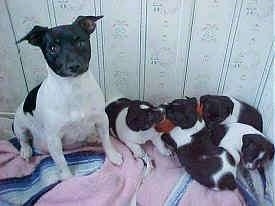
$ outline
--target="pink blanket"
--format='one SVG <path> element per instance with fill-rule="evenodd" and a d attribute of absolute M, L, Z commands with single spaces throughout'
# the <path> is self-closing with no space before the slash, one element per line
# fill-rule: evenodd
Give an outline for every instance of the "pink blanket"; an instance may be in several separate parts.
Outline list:
<path fill-rule="evenodd" d="M 36 205 L 47 206 L 77 206 L 75 205 L 88 206 L 122 206 L 137 205 L 148 206 L 171 205 L 168 200 L 182 177 L 186 173 L 179 165 L 177 161 L 168 157 L 161 156 L 151 144 L 146 145 L 146 150 L 154 160 L 156 166 L 150 175 L 144 178 L 144 163 L 140 160 L 135 160 L 127 148 L 119 142 L 115 141 L 116 148 L 123 154 L 124 162 L 121 167 L 113 166 L 107 159 L 104 163 L 100 170 L 86 176 L 77 176 L 72 178 L 57 185 L 41 197 L 36 203 Z M 245 204 L 238 192 L 217 192 L 209 190 L 194 181 L 190 181 L 185 187 L 182 197 L 180 196 L 178 203 L 183 206 L 200 206 L 204 205 L 215 206 L 240 206 Z M 21 177 L 31 173 L 35 167 L 45 156 L 41 156 L 35 157 L 28 163 L 21 159 L 17 150 L 8 142 L 4 141 L 0 141 L 0 179 L 15 177 Z M 83 150 L 97 149 L 98 148 L 87 147 Z"/>

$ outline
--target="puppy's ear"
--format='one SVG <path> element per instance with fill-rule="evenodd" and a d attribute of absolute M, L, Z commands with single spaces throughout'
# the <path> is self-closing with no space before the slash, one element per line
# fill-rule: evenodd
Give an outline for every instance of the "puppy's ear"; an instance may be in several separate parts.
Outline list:
<path fill-rule="evenodd" d="M 41 46 L 43 38 L 45 34 L 48 30 L 48 28 L 47 27 L 35 26 L 34 26 L 32 30 L 24 37 L 15 43 L 19 43 L 26 40 L 31 44 L 35 46 Z"/>
<path fill-rule="evenodd" d="M 190 98 L 189 97 L 189 101 L 193 104 L 191 105 L 197 106 L 197 99 L 194 97 Z"/>
<path fill-rule="evenodd" d="M 200 103 L 203 104 L 210 98 L 210 95 L 204 95 L 200 97 Z"/>
<path fill-rule="evenodd" d="M 248 147 L 249 144 L 253 143 L 254 139 L 253 140 L 253 135 L 244 135 L 242 139 L 243 145 L 243 147 Z"/>
<path fill-rule="evenodd" d="M 225 102 L 228 114 L 232 114 L 233 112 L 234 104 L 228 97 L 227 101 L 226 99 Z"/>
<path fill-rule="evenodd" d="M 268 154 L 269 160 L 272 160 L 274 156 L 275 149 L 273 144 L 267 141 L 266 146 L 267 156 Z"/>
<path fill-rule="evenodd" d="M 129 127 L 135 131 L 137 131 L 140 129 L 136 128 L 135 130 L 135 128 L 138 123 L 138 116 L 140 115 L 138 103 L 137 101 L 132 101 L 129 106 L 128 109 L 128 111 L 126 117 L 126 122 Z"/>
<path fill-rule="evenodd" d="M 96 21 L 104 17 L 102 16 L 78 16 L 76 20 L 72 23 L 78 25 L 83 29 L 83 30 L 89 34 L 93 33 L 96 27 Z"/>

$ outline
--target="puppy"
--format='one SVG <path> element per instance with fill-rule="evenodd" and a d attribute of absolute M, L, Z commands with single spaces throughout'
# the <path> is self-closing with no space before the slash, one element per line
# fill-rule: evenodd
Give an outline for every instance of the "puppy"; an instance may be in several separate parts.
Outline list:
<path fill-rule="evenodd" d="M 118 165 L 122 164 L 122 156 L 115 149 L 110 141 L 109 130 L 109 123 L 108 118 L 105 112 L 105 101 L 101 90 L 89 69 L 89 63 L 91 55 L 90 34 L 96 29 L 96 21 L 104 16 L 79 16 L 72 24 L 49 28 L 36 26 L 23 38 L 19 42 L 26 40 L 31 44 L 40 48 L 49 66 L 47 78 L 39 85 L 35 89 L 31 90 L 16 112 L 14 122 L 14 129 L 15 135 L 19 138 L 21 147 L 20 153 L 23 158 L 28 160 L 32 154 L 31 142 L 34 149 L 42 153 L 49 152 L 60 171 L 61 180 L 71 177 L 72 175 L 68 167 L 62 151 L 63 148 L 73 148 L 81 145 L 87 141 L 95 127 L 103 144 L 106 153 L 111 162 Z"/>
<path fill-rule="evenodd" d="M 202 116 L 205 122 L 208 127 L 212 127 L 214 125 L 221 123 L 232 123 L 237 122 L 250 125 L 256 129 L 262 132 L 263 128 L 263 123 L 261 114 L 257 110 L 251 106 L 230 96 L 209 95 L 205 95 L 200 97 L 200 102 L 202 109 Z"/>
<path fill-rule="evenodd" d="M 110 129 L 112 134 L 120 139 L 124 143 L 126 144 L 136 158 L 148 159 L 148 157 L 144 150 L 142 149 L 141 144 L 143 144 L 150 140 L 156 147 L 160 153 L 167 156 L 170 155 L 170 152 L 165 146 L 161 139 L 161 133 L 158 132 L 155 127 L 161 122 L 163 118 L 163 113 L 161 108 L 155 107 L 149 103 L 144 101 L 135 100 L 133 101 L 126 98 L 122 98 L 110 103 L 105 110 L 108 116 L 110 123 Z"/>
<path fill-rule="evenodd" d="M 164 142 L 174 149 L 181 163 L 189 174 L 197 181 L 201 184 L 215 190 L 234 190 L 236 187 L 236 176 L 237 166 L 240 164 L 249 170 L 253 170 L 259 168 L 264 167 L 265 163 L 273 158 L 274 154 L 274 148 L 273 144 L 269 142 L 263 134 L 251 126 L 239 123 L 231 123 L 223 125 L 217 125 L 214 131 L 210 131 L 206 128 L 204 128 L 198 132 L 190 136 L 190 141 L 183 145 L 180 136 L 181 135 L 170 135 L 166 134 L 162 136 Z M 220 139 L 218 146 L 212 144 L 211 139 Z"/>
<path fill-rule="evenodd" d="M 218 190 L 228 189 L 232 190 L 236 188 L 235 175 L 236 177 L 236 166 L 241 162 L 246 168 L 253 169 L 258 168 L 263 165 L 264 162 L 272 158 L 274 153 L 274 146 L 264 138 L 263 134 L 251 126 L 239 123 L 234 123 L 221 125 L 217 125 L 211 130 L 205 126 L 204 120 L 200 119 L 196 111 L 196 99 L 195 98 L 176 100 L 165 106 L 166 110 L 166 117 L 170 119 L 176 126 L 169 134 L 162 135 L 163 141 L 171 148 L 175 151 L 181 163 L 193 178 L 205 186 Z M 257 136 L 257 141 L 251 141 L 252 136 L 256 138 Z M 247 147 L 247 143 L 249 139 L 251 149 Z M 248 157 L 251 157 L 251 152 L 253 152 L 253 156 L 249 159 Z"/>
<path fill-rule="evenodd" d="M 257 110 L 251 106 L 230 96 L 209 95 L 205 95 L 200 97 L 200 101 L 201 113 L 206 124 L 210 128 L 220 123 L 229 123 L 238 122 L 250 125 L 256 129 L 261 132 L 263 131 L 263 123 L 261 114 Z M 250 174 L 244 167 L 240 170 L 250 183 L 249 177 L 250 178 Z M 258 171 L 263 180 L 266 180 L 264 168 L 258 168 Z M 265 181 L 262 183 L 265 185 Z"/>

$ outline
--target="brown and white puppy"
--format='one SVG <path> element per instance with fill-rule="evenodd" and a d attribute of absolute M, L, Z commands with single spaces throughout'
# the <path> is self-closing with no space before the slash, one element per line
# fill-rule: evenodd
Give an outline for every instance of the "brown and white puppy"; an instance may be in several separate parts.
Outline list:
<path fill-rule="evenodd" d="M 237 122 L 250 125 L 256 129 L 262 132 L 263 124 L 262 117 L 260 113 L 253 107 L 241 101 L 240 101 L 233 97 L 228 96 L 210 95 L 204 95 L 200 97 L 200 105 L 202 108 L 202 116 L 206 124 L 206 126 L 211 127 L 220 123 L 233 123 Z"/>
<path fill-rule="evenodd" d="M 150 140 L 157 148 L 160 153 L 167 156 L 171 153 L 165 146 L 161 139 L 161 133 L 156 131 L 155 127 L 158 123 L 162 121 L 163 117 L 162 109 L 155 107 L 149 103 L 144 101 L 135 100 L 131 100 L 126 98 L 121 98 L 117 100 L 112 102 L 107 106 L 105 110 L 108 116 L 110 123 L 110 130 L 113 135 L 119 138 L 122 142 L 126 144 L 136 158 L 145 159 L 148 164 L 149 157 L 142 148 L 141 145 L 145 143 Z"/>
<path fill-rule="evenodd" d="M 254 169 L 263 165 L 263 163 L 272 158 L 274 153 L 274 146 L 264 138 L 263 134 L 252 127 L 241 123 L 236 123 L 217 125 L 211 129 L 205 127 L 204 121 L 200 119 L 196 111 L 195 99 L 193 98 L 186 100 L 176 100 L 165 106 L 166 110 L 166 117 L 170 119 L 176 126 L 170 133 L 162 136 L 164 142 L 176 151 L 178 158 L 189 174 L 196 180 L 202 184 L 211 188 L 218 190 L 228 189 L 232 190 L 236 188 L 235 175 L 236 177 L 236 167 L 240 162 L 246 167 L 250 169 Z M 186 121 L 184 123 L 180 122 L 184 120 Z"/>

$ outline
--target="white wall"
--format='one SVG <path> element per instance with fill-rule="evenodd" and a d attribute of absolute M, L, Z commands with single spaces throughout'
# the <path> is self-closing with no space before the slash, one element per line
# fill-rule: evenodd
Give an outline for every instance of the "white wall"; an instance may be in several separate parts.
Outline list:
<path fill-rule="evenodd" d="M 110 96 L 114 88 L 118 88 L 129 97 L 145 99 L 158 103 L 185 95 L 192 96 L 197 96 L 208 93 L 231 94 L 259 108 L 264 117 L 264 129 L 269 138 L 273 140 L 274 110 L 273 97 L 273 70 L 272 63 L 274 59 L 272 25 L 273 0 L 138 0 L 30 0 L 26 1 L 18 0 L 0 0 L 0 114 L 6 116 L 13 112 L 29 90 L 39 83 L 45 77 L 46 63 L 38 49 L 25 43 L 17 45 L 14 42 L 24 35 L 36 24 L 47 26 L 52 26 L 69 23 L 79 15 L 105 15 L 103 19 L 98 25 L 96 32 L 91 38 L 92 46 L 92 53 L 91 68 L 106 95 Z M 5 118 L 0 118 L 0 137 L 9 134 L 10 121 Z"/>

